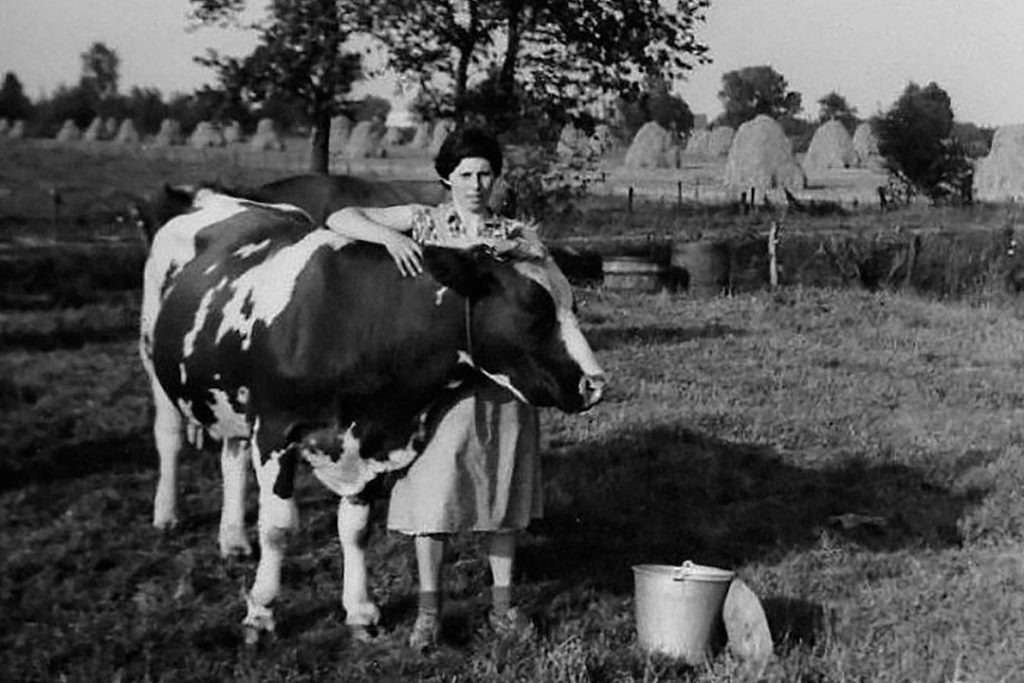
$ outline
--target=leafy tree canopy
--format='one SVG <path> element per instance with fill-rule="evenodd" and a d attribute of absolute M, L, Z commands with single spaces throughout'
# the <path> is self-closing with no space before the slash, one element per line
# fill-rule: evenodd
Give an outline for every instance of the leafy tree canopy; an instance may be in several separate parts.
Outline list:
<path fill-rule="evenodd" d="M 27 119 L 30 115 L 33 108 L 29 99 L 25 94 L 22 83 L 13 72 L 6 72 L 0 89 L 0 118 L 6 118 L 12 120 Z"/>
<path fill-rule="evenodd" d="M 624 139 L 631 139 L 643 124 L 653 120 L 667 130 L 676 132 L 681 135 L 688 133 L 694 126 L 694 116 L 689 106 L 683 99 L 670 93 L 669 82 L 658 74 L 651 74 L 645 81 L 644 90 L 638 93 L 634 90 L 625 94 L 619 98 L 617 105 L 621 116 Z"/>
<path fill-rule="evenodd" d="M 682 76 L 697 63 L 707 62 L 707 47 L 696 40 L 695 30 L 711 0 L 676 0 L 670 3 L 647 0 L 567 0 L 555 3 L 544 0 L 391 0 L 385 4 L 373 0 L 336 0 L 337 12 L 326 13 L 345 25 L 345 34 L 359 30 L 378 39 L 387 54 L 387 67 L 418 81 L 423 88 L 419 105 L 429 115 L 463 117 L 482 99 L 469 94 L 470 84 L 491 80 L 489 106 L 503 112 L 517 111 L 522 98 L 528 94 L 530 102 L 546 101 L 568 109 L 604 93 L 619 94 L 630 84 L 639 83 L 655 67 L 670 81 Z M 244 0 L 191 0 L 194 20 L 206 24 L 230 22 L 245 5 Z M 314 18 L 293 16 L 292 20 L 308 22 Z"/>
<path fill-rule="evenodd" d="M 346 3 L 335 0 L 272 0 L 268 7 L 268 19 L 254 27 L 259 33 L 259 44 L 253 53 L 243 58 L 225 57 L 213 51 L 197 59 L 200 63 L 214 68 L 231 101 L 265 103 L 274 99 L 301 103 L 308 122 L 313 126 L 311 171 L 327 172 L 330 118 L 347 110 L 347 96 L 354 81 L 361 77 L 361 57 L 346 48 L 346 43 L 359 26 L 357 15 L 347 11 Z M 194 18 L 208 23 L 223 21 L 243 6 L 239 1 L 194 0 Z"/>
<path fill-rule="evenodd" d="M 94 101 L 102 101 L 110 98 L 117 94 L 119 78 L 120 58 L 115 50 L 109 47 L 105 43 L 97 41 L 81 54 L 82 70 L 79 85 Z"/>
<path fill-rule="evenodd" d="M 879 141 L 879 152 L 885 159 L 890 173 L 909 190 L 923 193 L 936 201 L 950 194 L 964 193 L 965 188 L 969 188 L 970 168 L 962 148 L 953 137 L 954 117 L 949 95 L 934 81 L 923 87 L 911 82 L 890 109 L 874 122 Z"/>
<path fill-rule="evenodd" d="M 747 67 L 724 74 L 722 78 L 722 90 L 717 94 L 723 104 L 724 112 L 718 119 L 718 123 L 728 125 L 735 128 L 745 122 L 763 114 L 779 119 L 786 116 L 793 116 L 802 110 L 802 97 L 800 93 L 789 91 L 787 82 L 783 76 L 769 65 Z"/>
<path fill-rule="evenodd" d="M 850 134 L 854 132 L 858 121 L 856 108 L 850 106 L 845 97 L 836 92 L 832 91 L 818 100 L 819 108 L 818 122 L 823 123 L 834 119 L 841 122 Z"/>

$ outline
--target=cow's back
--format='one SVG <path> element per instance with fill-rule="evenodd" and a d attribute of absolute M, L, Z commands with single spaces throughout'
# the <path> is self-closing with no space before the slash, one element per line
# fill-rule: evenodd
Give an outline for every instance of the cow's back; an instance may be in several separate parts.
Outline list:
<path fill-rule="evenodd" d="M 417 203 L 431 204 L 440 201 L 443 195 L 441 188 L 434 183 L 420 182 L 404 182 L 398 183 L 369 180 L 347 175 L 300 175 L 286 178 L 269 183 L 245 195 L 257 201 L 271 203 L 283 202 L 295 205 L 308 212 L 315 222 L 322 224 L 331 213 L 348 206 L 378 207 Z"/>

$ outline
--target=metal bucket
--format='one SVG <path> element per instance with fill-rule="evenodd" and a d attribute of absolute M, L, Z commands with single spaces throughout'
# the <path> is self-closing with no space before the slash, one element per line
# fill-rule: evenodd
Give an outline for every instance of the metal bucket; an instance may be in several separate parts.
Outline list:
<path fill-rule="evenodd" d="M 637 565 L 633 567 L 635 582 L 635 612 L 639 645 L 645 650 L 682 659 L 693 666 L 703 664 L 708 658 L 712 635 L 716 626 L 721 622 L 724 599 L 734 575 L 731 571 L 686 562 L 680 566 L 654 565 Z"/>

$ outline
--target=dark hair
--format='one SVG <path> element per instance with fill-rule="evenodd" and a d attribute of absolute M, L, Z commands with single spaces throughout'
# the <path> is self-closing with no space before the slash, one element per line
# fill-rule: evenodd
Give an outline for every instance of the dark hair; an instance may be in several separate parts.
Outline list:
<path fill-rule="evenodd" d="M 500 147 L 496 139 L 488 133 L 478 128 L 465 128 L 451 133 L 446 137 L 439 150 L 435 160 L 435 170 L 442 179 L 446 180 L 463 159 L 475 157 L 483 158 L 488 161 L 495 176 L 501 175 L 503 159 Z"/>

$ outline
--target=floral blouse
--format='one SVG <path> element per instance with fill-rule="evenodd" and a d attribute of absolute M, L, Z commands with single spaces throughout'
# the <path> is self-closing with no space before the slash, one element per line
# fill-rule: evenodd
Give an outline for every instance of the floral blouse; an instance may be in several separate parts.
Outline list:
<path fill-rule="evenodd" d="M 415 211 L 410 235 L 412 239 L 422 244 L 447 245 L 464 245 L 467 241 L 493 245 L 504 243 L 505 250 L 514 250 L 528 257 L 539 258 L 545 255 L 546 251 L 538 236 L 536 226 L 522 221 L 489 214 L 482 223 L 479 234 L 475 236 L 469 235 L 453 204 L 447 203 L 434 207 L 424 207 Z"/>

